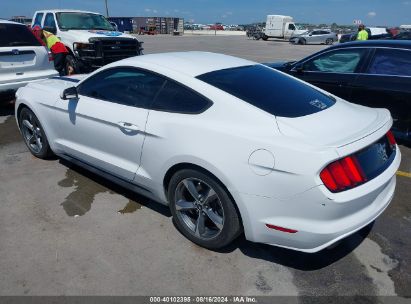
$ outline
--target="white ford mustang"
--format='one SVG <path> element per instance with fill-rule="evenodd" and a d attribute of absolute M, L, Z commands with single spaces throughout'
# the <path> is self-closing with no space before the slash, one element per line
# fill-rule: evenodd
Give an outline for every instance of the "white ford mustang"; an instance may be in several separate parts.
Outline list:
<path fill-rule="evenodd" d="M 376 219 L 390 203 L 394 193 L 396 181 L 395 173 L 399 166 L 401 155 L 390 130 L 392 118 L 386 109 L 373 109 L 349 103 L 285 74 L 253 62 L 225 55 L 199 52 L 146 55 L 127 59 L 106 66 L 87 76 L 57 78 L 31 84 L 17 91 L 16 116 L 23 137 L 31 153 L 41 158 L 54 154 L 96 172 L 109 179 L 164 204 L 169 205 L 177 226 L 186 237 L 205 248 L 218 248 L 227 245 L 243 232 L 248 240 L 309 252 L 316 252 L 357 231 Z"/>

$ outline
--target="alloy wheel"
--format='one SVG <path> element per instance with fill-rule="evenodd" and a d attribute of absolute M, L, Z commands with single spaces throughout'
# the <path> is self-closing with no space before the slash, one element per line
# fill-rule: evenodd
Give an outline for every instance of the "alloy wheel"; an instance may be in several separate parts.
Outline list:
<path fill-rule="evenodd" d="M 22 133 L 25 140 L 27 144 L 34 153 L 40 153 L 43 147 L 43 134 L 39 124 L 31 112 L 27 112 L 22 115 L 21 124 Z"/>
<path fill-rule="evenodd" d="M 224 225 L 224 210 L 220 199 L 214 189 L 202 180 L 195 178 L 186 178 L 181 181 L 176 188 L 174 198 L 177 215 L 192 234 L 201 239 L 210 239 L 214 238 L 220 234 Z"/>

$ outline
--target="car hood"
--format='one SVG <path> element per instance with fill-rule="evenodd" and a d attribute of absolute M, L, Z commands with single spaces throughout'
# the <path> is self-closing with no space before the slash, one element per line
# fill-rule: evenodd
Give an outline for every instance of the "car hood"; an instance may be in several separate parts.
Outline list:
<path fill-rule="evenodd" d="M 115 31 L 93 30 L 70 30 L 66 31 L 63 31 L 59 33 L 59 35 L 62 40 L 66 40 L 76 42 L 87 43 L 89 42 L 89 38 L 105 38 L 109 37 L 120 38 L 129 38 L 136 39 L 134 36 Z"/>
<path fill-rule="evenodd" d="M 354 104 L 338 99 L 333 106 L 325 110 L 310 115 L 294 118 L 277 117 L 276 119 L 280 132 L 289 137 L 312 144 L 331 147 L 341 147 L 360 140 L 375 132 L 388 123 L 392 123 L 390 112 L 385 109 L 370 108 Z"/>

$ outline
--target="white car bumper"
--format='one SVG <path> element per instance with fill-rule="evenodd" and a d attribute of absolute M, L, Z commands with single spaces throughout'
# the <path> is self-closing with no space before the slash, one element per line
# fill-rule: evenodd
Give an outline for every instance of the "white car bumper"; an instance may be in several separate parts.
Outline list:
<path fill-rule="evenodd" d="M 247 216 L 243 216 L 243 221 L 245 233 L 248 240 L 292 249 L 305 252 L 317 252 L 354 233 L 372 222 L 387 208 L 393 197 L 396 184 L 396 178 L 395 173 L 399 166 L 401 158 L 401 154 L 397 146 L 396 155 L 392 164 L 381 175 L 358 187 L 344 192 L 353 192 L 348 195 L 344 193 L 340 199 L 329 199 L 324 193 L 325 186 L 316 187 L 286 200 L 237 193 L 247 209 Z M 268 228 L 266 223 L 298 231 L 294 233 L 284 232 Z"/>
<path fill-rule="evenodd" d="M 47 69 L 49 70 L 44 70 L 26 73 L 23 75 L 13 75 L 13 77 L 10 77 L 10 81 L 5 81 L 3 79 L 1 84 L 0 82 L 0 93 L 4 92 L 13 91 L 17 90 L 17 89 L 26 85 L 29 83 L 41 80 L 59 75 L 57 71 L 53 69 Z"/>

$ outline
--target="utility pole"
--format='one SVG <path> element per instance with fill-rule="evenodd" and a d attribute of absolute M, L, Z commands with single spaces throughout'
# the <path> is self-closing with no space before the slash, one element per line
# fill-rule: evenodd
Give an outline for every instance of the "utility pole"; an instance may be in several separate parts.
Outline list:
<path fill-rule="evenodd" d="M 107 3 L 108 0 L 105 0 L 106 15 L 107 19 L 109 16 L 108 5 L 108 1 Z"/>

